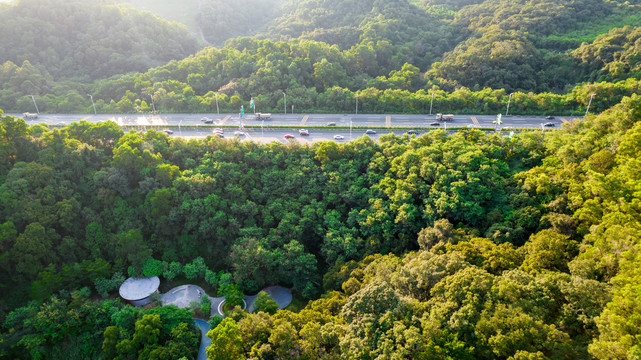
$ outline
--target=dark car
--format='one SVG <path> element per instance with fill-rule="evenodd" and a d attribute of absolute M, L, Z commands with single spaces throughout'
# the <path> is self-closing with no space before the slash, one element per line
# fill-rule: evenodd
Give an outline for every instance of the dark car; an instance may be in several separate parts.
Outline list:
<path fill-rule="evenodd" d="M 408 129 L 407 134 L 412 135 L 412 134 L 417 135 L 418 133 L 418 131 L 414 130 L 409 130 Z"/>
<path fill-rule="evenodd" d="M 173 130 L 168 129 L 164 129 L 166 130 L 162 130 L 167 134 L 169 135 L 173 134 Z"/>
<path fill-rule="evenodd" d="M 205 123 L 203 124 L 213 124 L 213 119 L 205 118 L 207 119 L 201 120 Z"/>
<path fill-rule="evenodd" d="M 376 131 L 374 130 L 369 129 L 364 133 L 369 134 L 376 134 Z"/>
<path fill-rule="evenodd" d="M 553 116 L 547 116 L 545 117 L 547 120 L 551 120 L 556 118 Z"/>
<path fill-rule="evenodd" d="M 438 126 L 442 125 L 438 122 L 434 122 L 430 123 L 430 126 Z"/>
<path fill-rule="evenodd" d="M 549 122 L 545 123 L 544 122 L 543 126 L 548 127 L 554 127 L 555 125 L 555 123 Z"/>
<path fill-rule="evenodd" d="M 330 122 L 326 124 L 328 125 L 326 126 L 336 126 L 336 122 Z"/>

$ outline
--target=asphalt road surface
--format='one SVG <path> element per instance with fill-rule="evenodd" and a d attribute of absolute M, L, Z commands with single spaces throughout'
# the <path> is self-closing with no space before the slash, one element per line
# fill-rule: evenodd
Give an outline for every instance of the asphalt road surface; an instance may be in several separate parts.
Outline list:
<path fill-rule="evenodd" d="M 262 121 L 254 120 L 254 114 L 246 114 L 241 123 L 247 124 L 286 125 L 297 127 L 314 126 L 324 126 L 331 122 L 336 123 L 337 126 L 349 126 L 351 121 L 353 126 L 387 127 L 424 127 L 436 121 L 435 116 L 425 114 L 421 115 L 349 114 L 272 114 L 271 119 Z M 211 119 L 214 125 L 235 125 L 241 122 L 239 114 L 160 114 L 156 115 L 124 114 L 101 114 L 97 115 L 67 114 L 40 114 L 37 119 L 28 119 L 27 123 L 45 123 L 51 125 L 65 125 L 75 121 L 84 120 L 90 122 L 114 121 L 121 125 L 196 125 L 203 124 L 203 118 Z M 535 128 L 540 127 L 542 123 L 551 122 L 558 125 L 576 118 L 569 116 L 557 116 L 553 119 L 548 120 L 543 116 L 510 116 L 502 116 L 503 127 L 526 128 Z M 471 125 L 483 127 L 493 127 L 496 115 L 455 115 L 453 120 L 447 123 L 453 126 L 462 126 Z M 22 117 L 22 114 L 8 114 L 17 117 Z"/>
<path fill-rule="evenodd" d="M 123 126 L 133 126 L 138 130 L 147 130 L 149 126 L 156 129 L 166 126 L 174 132 L 169 136 L 178 136 L 188 138 L 200 138 L 214 134 L 213 126 L 263 125 L 263 130 L 245 128 L 240 135 L 235 136 L 233 130 L 228 127 L 225 128 L 224 138 L 236 137 L 261 142 L 279 141 L 285 143 L 291 142 L 310 143 L 317 141 L 334 140 L 334 135 L 342 135 L 344 139 L 334 141 L 342 142 L 358 138 L 364 134 L 364 129 L 352 129 L 350 134 L 349 126 L 372 128 L 378 133 L 368 135 L 375 139 L 384 134 L 393 133 L 399 135 L 405 133 L 409 127 L 421 133 L 433 128 L 446 127 L 478 127 L 493 128 L 496 115 L 455 115 L 453 120 L 437 122 L 434 115 L 429 115 L 341 114 L 272 114 L 271 119 L 265 120 L 255 120 L 253 114 L 246 114 L 242 120 L 238 114 L 160 114 L 156 115 L 126 114 L 100 114 L 96 115 L 66 114 L 40 114 L 37 119 L 27 119 L 28 124 L 42 123 L 61 126 L 82 120 L 94 123 L 108 121 L 113 121 Z M 548 119 L 544 116 L 503 116 L 501 126 L 507 128 L 542 128 L 543 123 L 551 123 L 555 125 L 544 129 L 558 128 L 564 123 L 576 118 L 568 116 L 556 116 L 552 119 Z M 297 129 L 310 128 L 310 136 L 299 136 Z M 271 128 L 272 125 L 291 126 L 291 129 L 279 129 Z M 284 139 L 285 134 L 292 134 L 294 139 Z M 22 114 L 8 114 L 20 118 Z M 193 126 L 206 124 L 211 126 L 197 127 Z M 319 126 L 323 129 L 313 128 Z"/>
<path fill-rule="evenodd" d="M 235 138 L 262 143 L 269 143 L 273 141 L 277 141 L 285 144 L 290 143 L 297 143 L 301 144 L 332 140 L 339 142 L 346 142 L 350 141 L 350 133 L 349 129 L 309 129 L 309 135 L 305 136 L 301 136 L 297 131 L 289 129 L 246 129 L 237 134 L 237 130 L 224 129 L 223 138 Z M 180 130 L 174 130 L 170 136 L 188 138 L 201 138 L 209 135 L 216 136 L 213 129 L 207 128 L 183 128 Z M 377 134 L 367 134 L 372 138 L 377 140 L 380 135 L 392 133 L 399 135 L 405 134 L 405 130 L 376 130 Z M 356 139 L 366 134 L 364 130 L 352 130 L 351 135 L 351 139 Z M 334 140 L 335 135 L 340 135 L 345 138 L 341 140 Z M 295 138 L 287 139 L 284 135 L 291 135 Z M 426 132 L 419 130 L 419 134 Z"/>

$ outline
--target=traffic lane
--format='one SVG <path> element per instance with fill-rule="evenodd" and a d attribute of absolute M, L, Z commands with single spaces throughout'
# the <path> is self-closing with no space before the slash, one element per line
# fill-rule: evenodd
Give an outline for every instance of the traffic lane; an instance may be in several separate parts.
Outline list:
<path fill-rule="evenodd" d="M 234 116 L 230 114 L 161 114 L 157 115 L 145 114 L 100 114 L 96 115 L 78 114 L 40 114 L 38 118 L 26 120 L 28 124 L 45 123 L 49 125 L 67 125 L 73 122 L 84 121 L 95 123 L 109 121 L 113 121 L 120 125 L 137 125 L 141 126 L 158 125 L 176 125 L 180 124 L 189 125 L 193 125 L 204 124 L 204 118 L 211 119 L 213 124 L 217 125 L 221 125 L 226 121 Z M 8 114 L 18 118 L 22 118 L 22 114 Z M 235 118 L 237 122 L 239 118 L 237 114 Z"/>
<path fill-rule="evenodd" d="M 310 144 L 315 142 L 324 141 L 348 142 L 365 135 L 365 131 L 361 130 L 351 132 L 351 137 L 349 130 L 343 129 L 326 130 L 312 129 L 309 131 L 309 135 L 299 135 L 297 131 L 284 129 L 271 129 L 262 131 L 259 129 L 245 129 L 245 135 L 238 138 L 242 140 L 250 140 L 262 143 L 268 143 L 274 141 L 280 142 L 285 144 L 294 142 L 302 144 Z M 367 135 L 374 139 L 378 139 L 380 135 L 394 132 L 389 129 L 384 131 L 377 131 L 377 134 L 373 134 Z M 343 139 L 338 140 L 333 137 L 337 135 L 342 135 Z M 285 135 L 291 135 L 295 137 L 286 140 Z M 403 133 L 402 131 L 396 131 L 399 135 Z"/>
<path fill-rule="evenodd" d="M 351 131 L 351 138 L 349 130 L 340 129 L 328 130 L 310 130 L 310 134 L 306 136 L 299 135 L 297 131 L 289 129 L 258 129 L 252 128 L 241 131 L 242 135 L 236 135 L 237 130 L 230 130 L 226 129 L 223 134 L 223 138 L 228 139 L 236 138 L 242 141 L 253 141 L 261 143 L 269 143 L 273 141 L 281 142 L 285 144 L 293 142 L 304 144 L 325 141 L 348 142 L 366 135 L 375 139 L 384 134 L 393 133 L 400 136 L 406 132 L 402 130 L 377 130 L 377 134 L 365 134 L 365 130 Z M 186 139 L 197 138 L 203 138 L 207 136 L 217 136 L 212 129 L 196 128 L 183 128 L 180 130 L 174 130 L 170 137 L 181 137 Z M 341 135 L 345 139 L 337 140 L 333 139 L 335 135 Z M 285 134 L 291 134 L 295 138 L 289 139 L 285 138 Z"/>
<path fill-rule="evenodd" d="M 94 123 L 106 121 L 113 121 L 120 125 L 150 126 L 155 125 L 197 125 L 204 124 L 203 118 L 211 119 L 213 125 L 260 124 L 270 125 L 302 126 L 324 126 L 330 123 L 334 123 L 338 126 L 357 126 L 380 127 L 420 127 L 427 126 L 431 123 L 437 121 L 435 115 L 422 115 L 402 114 L 397 115 L 349 114 L 273 114 L 270 120 L 254 120 L 254 114 L 247 114 L 241 119 L 239 114 L 161 114 L 157 115 L 145 114 L 100 114 L 96 115 L 78 114 L 40 114 L 39 118 L 26 120 L 28 124 L 43 123 L 50 125 L 67 125 L 73 122 L 82 120 Z M 542 116 L 512 116 L 502 117 L 503 127 L 536 127 L 545 122 L 552 122 L 557 126 L 576 117 L 562 117 L 556 116 L 552 119 L 546 119 Z M 453 120 L 447 122 L 453 126 L 476 125 L 471 118 L 476 118 L 480 125 L 485 127 L 492 126 L 496 119 L 496 115 L 455 115 Z M 20 118 L 22 114 L 8 114 Z M 385 120 L 389 117 L 389 123 Z"/>
<path fill-rule="evenodd" d="M 564 122 L 563 119 L 567 121 L 571 119 L 582 119 L 579 117 L 575 117 L 569 116 L 565 117 L 561 116 L 562 117 L 555 116 L 551 119 L 547 119 L 543 116 L 511 116 L 502 116 L 502 122 L 501 126 L 506 127 L 528 128 L 538 127 L 546 123 L 552 123 L 556 126 L 560 126 Z M 484 125 L 493 126 L 493 122 L 496 121 L 496 116 L 486 115 L 479 115 L 481 116 L 476 116 L 479 122 Z"/>

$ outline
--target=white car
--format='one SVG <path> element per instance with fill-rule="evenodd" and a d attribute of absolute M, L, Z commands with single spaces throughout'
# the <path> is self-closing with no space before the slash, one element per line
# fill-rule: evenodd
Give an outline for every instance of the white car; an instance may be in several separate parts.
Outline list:
<path fill-rule="evenodd" d="M 334 138 L 336 140 L 343 140 L 344 138 L 344 136 L 340 135 L 335 135 Z"/>
<path fill-rule="evenodd" d="M 240 131 L 235 131 L 234 134 L 236 136 L 244 136 L 245 134 L 244 132 Z"/>
<path fill-rule="evenodd" d="M 164 129 L 166 130 L 162 130 L 167 134 L 169 135 L 173 134 L 173 130 L 168 129 Z"/>
<path fill-rule="evenodd" d="M 216 133 L 223 133 L 224 135 L 224 130 L 220 128 L 217 128 L 213 131 Z"/>

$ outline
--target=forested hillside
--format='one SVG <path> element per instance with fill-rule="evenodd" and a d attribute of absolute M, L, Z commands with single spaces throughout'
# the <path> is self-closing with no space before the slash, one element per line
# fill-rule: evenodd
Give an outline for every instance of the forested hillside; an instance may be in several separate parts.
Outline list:
<path fill-rule="evenodd" d="M 20 0 L 7 4 L 0 5 L 0 63 L 11 62 L 19 66 L 28 61 L 44 73 L 48 73 L 56 79 L 70 79 L 92 80 L 133 71 L 144 71 L 172 60 L 183 58 L 197 50 L 196 40 L 186 32 L 185 28 L 175 23 L 169 23 L 156 17 L 138 12 L 132 8 L 121 8 L 103 1 Z M 38 87 L 35 83 L 26 90 L 32 94 L 45 94 L 51 89 Z"/>
<path fill-rule="evenodd" d="M 57 130 L 3 116 L 1 125 L 0 208 L 3 331 L 4 353 L 19 357 L 71 348 L 81 357 L 152 350 L 142 343 L 114 346 L 128 338 L 133 321 L 153 321 L 140 314 L 128 315 L 126 323 L 110 322 L 84 312 L 75 315 L 78 326 L 45 317 L 53 307 L 72 313 L 80 306 L 102 306 L 118 312 L 112 303 L 96 305 L 86 298 L 94 291 L 106 296 L 117 287 L 119 276 L 156 273 L 171 281 L 184 264 L 187 278 L 199 267 L 212 293 L 231 280 L 249 294 L 271 283 L 291 286 L 300 297 L 314 299 L 303 312 L 247 315 L 238 312 L 214 331 L 240 336 L 223 336 L 221 344 L 253 357 L 368 358 L 384 354 L 416 358 L 613 358 L 636 357 L 639 345 L 637 268 L 641 230 L 638 199 L 641 98 L 635 94 L 601 114 L 551 133 L 527 132 L 509 138 L 468 130 L 451 135 L 435 130 L 417 138 L 383 136 L 378 144 L 365 137 L 346 144 L 327 142 L 306 146 L 275 143 L 267 145 L 214 138 L 187 141 L 158 132 L 124 133 L 113 123 L 76 123 Z M 12 311 L 30 298 L 45 302 Z M 83 334 L 92 345 L 82 347 L 73 341 Z M 55 336 L 48 332 L 51 326 L 59 326 Z M 109 338 L 114 345 L 98 346 Z M 170 328 L 161 339 L 170 340 Z"/>
<path fill-rule="evenodd" d="M 213 0 L 198 0 L 177 2 L 170 0 L 124 0 L 136 8 L 151 12 L 166 19 L 184 24 L 205 43 L 217 47 L 223 46 L 226 40 L 240 36 L 253 36 L 265 30 L 275 17 L 281 14 L 281 6 L 285 0 L 237 0 L 233 1 Z"/>
<path fill-rule="evenodd" d="M 223 47 L 207 47 L 191 57 L 161 65 L 163 59 L 183 57 L 193 45 L 176 48 L 174 41 L 185 36 L 184 29 L 159 38 L 156 26 L 146 26 L 142 34 L 154 34 L 133 37 L 128 25 L 108 33 L 125 36 L 110 48 L 85 41 L 102 41 L 100 37 L 84 35 L 74 43 L 73 57 L 58 54 L 70 40 L 61 37 L 74 29 L 82 10 L 58 11 L 59 18 L 68 25 L 50 30 L 43 45 L 54 44 L 47 52 L 28 47 L 40 43 L 18 40 L 26 34 L 35 34 L 33 28 L 20 32 L 24 23 L 7 20 L 16 36 L 3 38 L 14 59 L 1 68 L 0 103 L 6 111 L 24 112 L 31 108 L 31 94 L 38 97 L 43 112 L 90 112 L 91 104 L 86 94 L 92 93 L 99 112 L 150 112 L 148 93 L 152 94 L 161 112 L 212 112 L 216 94 L 224 112 L 235 112 L 253 97 L 264 112 L 282 109 L 282 92 L 302 112 L 348 112 L 357 95 L 365 112 L 424 113 L 433 92 L 439 111 L 454 112 L 495 113 L 505 102 L 510 93 L 525 101 L 515 108 L 515 114 L 577 114 L 584 111 L 588 95 L 595 92 L 602 103 L 598 109 L 604 110 L 635 91 L 628 86 L 639 78 L 637 49 L 641 3 L 595 0 L 578 0 L 517 2 L 497 0 L 467 2 L 455 1 L 379 1 L 315 0 L 257 3 L 249 1 L 227 3 L 203 1 L 197 13 L 204 38 Z M 124 17 L 120 21 L 133 21 L 116 7 L 92 5 L 88 3 L 78 8 L 108 14 L 115 12 Z M 92 82 L 66 81 L 61 75 L 75 77 L 85 75 L 96 80 Z M 144 71 L 98 80 L 114 73 L 139 70 L 144 62 Z M 14 14 L 21 8 L 4 5 L 0 14 Z M 159 43 L 164 45 L 155 49 L 165 55 L 155 57 L 148 47 Z M 138 55 L 123 56 L 123 49 L 130 51 L 145 50 Z M 264 28 L 256 37 L 228 38 L 242 34 L 254 34 Z M 160 23 L 150 16 L 135 15 L 147 22 Z M 91 34 L 87 21 L 78 24 Z M 109 51 L 108 57 L 90 49 Z M 108 23 L 98 29 L 110 29 Z M 160 65 L 147 71 L 148 65 Z"/>
<path fill-rule="evenodd" d="M 126 276 L 160 276 L 164 287 L 197 282 L 209 295 L 241 297 L 273 284 L 292 288 L 295 302 L 288 310 L 248 313 L 232 308 L 225 319 L 212 317 L 210 358 L 284 359 L 641 359 L 641 200 L 641 104 L 640 37 L 641 1 L 595 0 L 347 0 L 237 1 L 202 0 L 196 21 L 207 41 L 225 45 L 200 49 L 184 27 L 105 1 L 18 0 L 0 5 L 0 109 L 19 112 L 32 110 L 32 94 L 43 112 L 91 112 L 90 93 L 100 113 L 150 113 L 150 94 L 159 112 L 216 112 L 235 112 L 252 97 L 259 111 L 281 111 L 284 91 L 297 112 L 352 112 L 355 101 L 363 113 L 426 113 L 434 98 L 434 112 L 488 114 L 501 113 L 510 97 L 512 114 L 583 114 L 591 97 L 591 115 L 550 132 L 486 133 L 471 128 L 449 134 L 439 128 L 419 136 L 382 135 L 377 142 L 365 137 L 347 143 L 265 144 L 214 137 L 187 140 L 152 130 L 126 133 L 115 123 L 78 122 L 57 129 L 0 114 L 0 359 L 194 359 L 199 340 L 192 316 L 206 317 L 208 304 L 193 303 L 190 310 L 159 306 L 159 298 L 143 309 L 122 304 L 116 291 Z"/>

